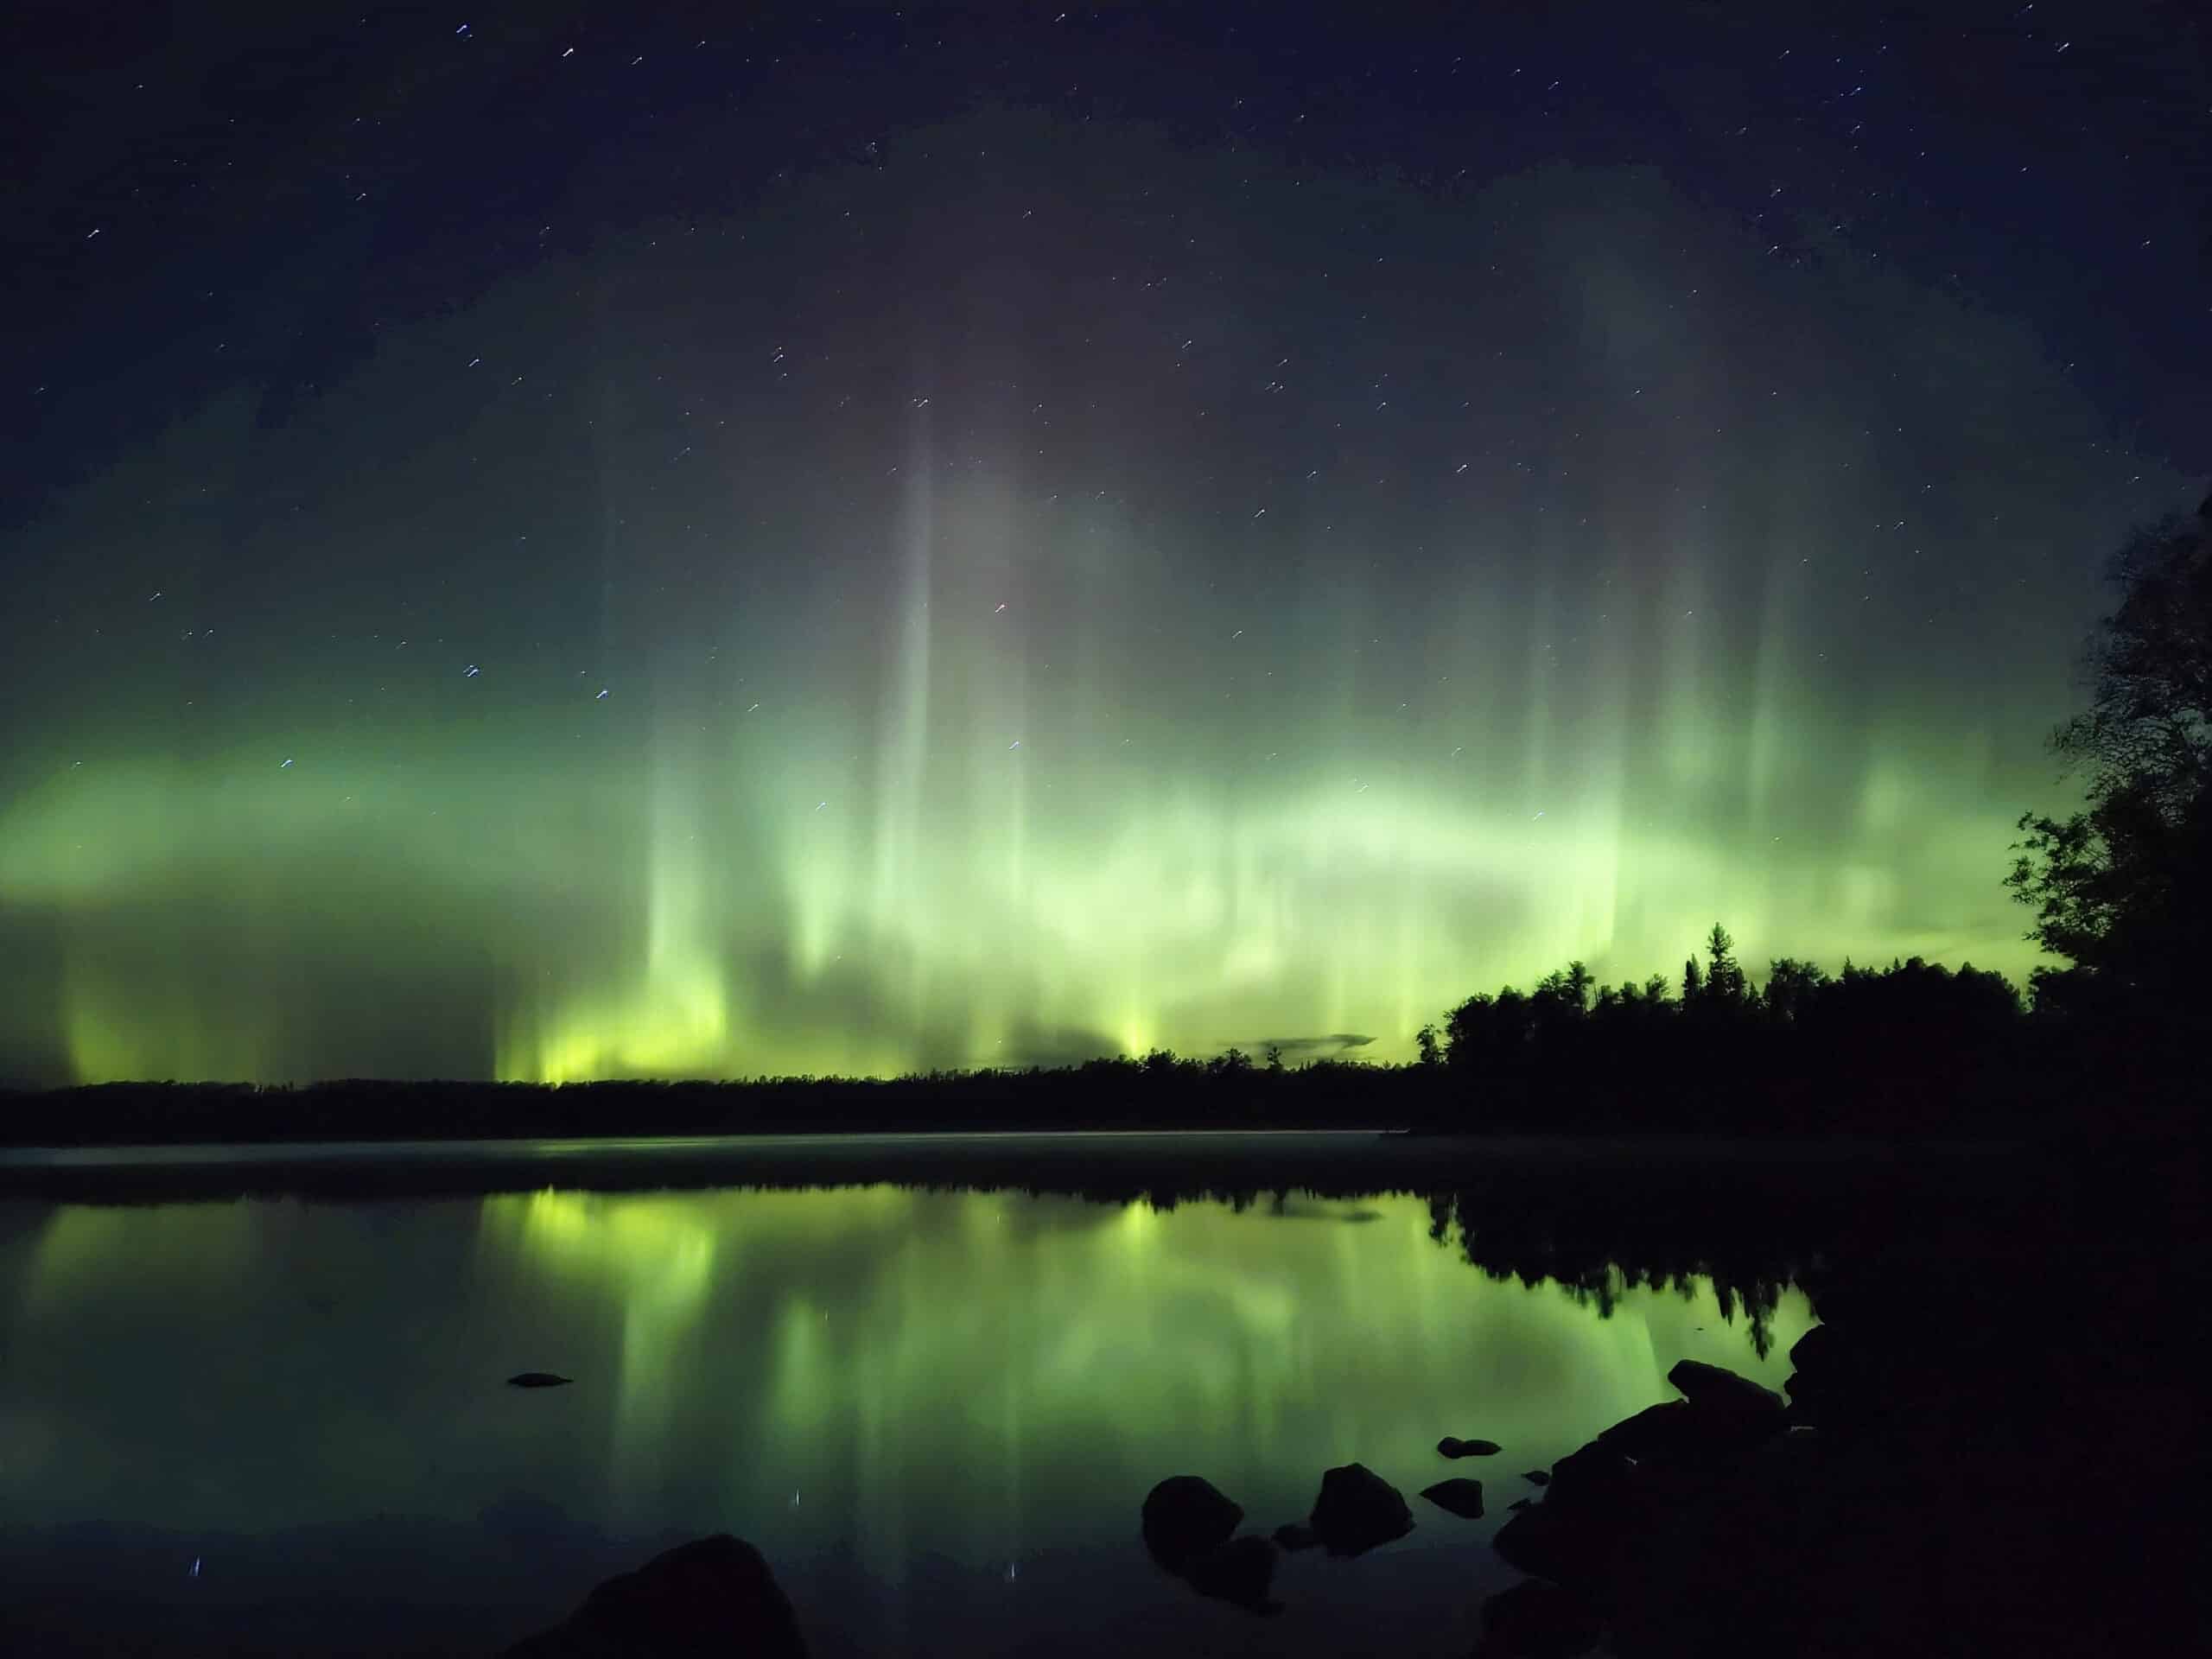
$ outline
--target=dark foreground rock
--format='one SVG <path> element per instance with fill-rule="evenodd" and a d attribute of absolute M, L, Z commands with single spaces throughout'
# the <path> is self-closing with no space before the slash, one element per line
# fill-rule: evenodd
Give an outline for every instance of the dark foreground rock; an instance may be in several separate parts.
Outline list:
<path fill-rule="evenodd" d="M 1143 1500 L 1141 1530 L 1147 1549 L 1163 1567 L 1179 1573 L 1199 1555 L 1227 1542 L 1243 1517 L 1244 1510 L 1203 1478 L 1185 1475 L 1168 1478 L 1157 1484 Z"/>
<path fill-rule="evenodd" d="M 574 1380 L 556 1374 L 537 1371 L 526 1371 L 513 1375 L 507 1379 L 508 1386 L 521 1389 L 541 1389 L 569 1385 Z"/>
<path fill-rule="evenodd" d="M 1414 1528 L 1413 1515 L 1398 1490 L 1357 1462 L 1325 1471 L 1320 1492 L 1309 1519 L 1313 1530 L 1333 1555 L 1355 1555 L 1404 1535 Z"/>
<path fill-rule="evenodd" d="M 1260 1614 L 1279 1611 L 1268 1594 L 1278 1554 L 1264 1537 L 1234 1535 L 1245 1511 L 1201 1477 L 1171 1477 L 1155 1484 L 1142 1505 L 1141 1530 L 1146 1548 L 1157 1565 L 1201 1594 L 1222 1599 Z"/>
<path fill-rule="evenodd" d="M 690 1659 L 706 1655 L 744 1656 L 746 1659 L 802 1659 L 806 1650 L 791 1607 L 756 1548 L 726 1533 L 694 1541 L 658 1555 L 637 1571 L 608 1580 L 594 1589 L 576 1612 L 561 1624 L 523 1640 L 506 1650 L 505 1659 Z"/>
<path fill-rule="evenodd" d="M 1461 1439 L 1446 1435 L 1440 1441 L 1437 1448 L 1440 1455 L 1447 1459 L 1496 1455 L 1503 1449 L 1498 1443 L 1482 1439 Z"/>
<path fill-rule="evenodd" d="M 1482 1486 L 1479 1481 L 1468 1478 L 1454 1478 L 1436 1483 L 1422 1490 L 1421 1496 L 1450 1513 L 1468 1519 L 1480 1519 L 1484 1515 Z"/>
<path fill-rule="evenodd" d="M 1668 1380 L 1694 1407 L 1709 1413 L 1780 1419 L 1786 1406 L 1782 1395 L 1722 1367 L 1688 1359 L 1677 1363 L 1668 1373 Z"/>
<path fill-rule="evenodd" d="M 1594 1647 L 1602 1631 L 1601 1621 L 1573 1593 L 1554 1585 L 1533 1578 L 1488 1599 L 1480 1611 L 1484 1637 L 1478 1651 L 1484 1659 L 1572 1659 Z"/>
<path fill-rule="evenodd" d="M 2162 1605 L 2181 1580 L 2143 1539 L 2188 1531 L 2134 1523 L 2130 1504 L 2095 1504 L 2096 1522 L 2082 1523 L 2084 1494 L 2141 1492 L 2140 1515 L 2156 1516 L 2155 1466 L 2174 1444 L 2169 1432 L 2130 1434 L 2114 1425 L 2177 1423 L 2183 1409 L 2152 1365 L 2125 1372 L 2126 1345 L 2051 1325 L 2047 1283 L 2066 1263 L 2015 1278 L 1989 1269 L 1968 1230 L 1953 1250 L 1861 1269 L 1858 1283 L 1808 1285 L 1821 1325 L 1796 1345 L 1786 1410 L 1770 1391 L 1707 1366 L 1681 1366 L 1670 1374 L 1685 1397 L 1635 1413 L 1556 1465 L 1542 1501 L 1509 1517 L 1493 1541 L 1506 1560 L 1562 1591 L 1604 1626 L 1604 1646 L 1620 1659 L 1685 1659 L 1730 1651 L 1834 1659 L 1872 1654 L 2002 1653 L 2012 1656 L 2183 1650 L 2152 1636 L 2172 1623 Z M 2091 1308 L 2082 1330 L 2108 1336 L 2111 1312 L 2085 1295 L 2069 1306 Z M 1512 1649 L 1493 1641 L 1483 1653 L 1541 1652 L 1534 1637 Z"/>

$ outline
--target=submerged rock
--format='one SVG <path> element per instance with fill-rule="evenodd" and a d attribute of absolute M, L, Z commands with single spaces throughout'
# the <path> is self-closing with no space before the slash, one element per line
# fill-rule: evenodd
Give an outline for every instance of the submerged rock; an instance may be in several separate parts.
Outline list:
<path fill-rule="evenodd" d="M 1451 1513 L 1465 1519 L 1479 1519 L 1484 1514 L 1481 1482 L 1462 1478 L 1438 1482 L 1421 1491 L 1421 1496 Z"/>
<path fill-rule="evenodd" d="M 1203 1478 L 1184 1474 L 1162 1480 L 1151 1490 L 1143 1502 L 1141 1523 L 1144 1543 L 1157 1561 L 1172 1572 L 1183 1573 L 1197 1557 L 1227 1542 L 1243 1517 L 1244 1510 Z"/>
<path fill-rule="evenodd" d="M 710 1652 L 748 1655 L 748 1659 L 803 1659 L 806 1650 L 791 1605 L 755 1548 L 726 1533 L 696 1540 L 656 1556 L 641 1568 L 601 1583 L 570 1618 L 511 1647 L 505 1659 L 682 1659 Z"/>
<path fill-rule="evenodd" d="M 1310 1518 L 1312 1528 L 1332 1554 L 1356 1554 L 1392 1541 L 1414 1529 L 1412 1513 L 1398 1490 L 1359 1463 L 1353 1463 L 1328 1470 Z"/>
<path fill-rule="evenodd" d="M 1440 1440 L 1437 1450 L 1444 1458 L 1454 1459 L 1465 1457 L 1496 1455 L 1503 1449 L 1497 1443 L 1485 1440 L 1460 1438 L 1447 1436 Z"/>
<path fill-rule="evenodd" d="M 569 1385 L 573 1380 L 565 1376 L 543 1371 L 524 1371 L 507 1378 L 508 1386 L 522 1389 L 540 1389 Z"/>

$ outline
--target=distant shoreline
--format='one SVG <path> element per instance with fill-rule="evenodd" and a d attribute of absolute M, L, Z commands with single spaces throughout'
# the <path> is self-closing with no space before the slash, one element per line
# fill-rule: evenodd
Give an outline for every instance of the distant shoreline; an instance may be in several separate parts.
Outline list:
<path fill-rule="evenodd" d="M 1567 1169 L 1602 1185 L 1755 1185 L 1767 1172 L 1855 1182 L 1908 1169 L 2012 1163 L 2031 1149 L 2023 1141 L 1762 1141 L 1707 1136 L 1436 1135 L 1337 1128 L 780 1133 L 722 1135 L 428 1138 L 0 1147 L 0 1198 L 137 1203 L 283 1195 L 354 1199 L 518 1192 L 558 1187 L 613 1192 L 730 1187 L 893 1185 L 1043 1190 L 1107 1200 L 1177 1198 L 1291 1190 L 1338 1195 L 1506 1183 L 1543 1191 Z"/>

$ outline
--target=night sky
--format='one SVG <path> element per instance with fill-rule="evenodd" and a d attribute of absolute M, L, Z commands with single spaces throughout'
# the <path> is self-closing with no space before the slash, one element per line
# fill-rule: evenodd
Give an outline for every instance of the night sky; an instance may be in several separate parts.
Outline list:
<path fill-rule="evenodd" d="M 1941 22 L 1799 26 L 1769 7 L 1559 10 L 1543 23 L 1374 8 L 809 9 L 512 8 L 18 9 L 0 29 L 0 125 L 16 184 L 0 205 L 0 1078 L 721 1076 L 1058 1061 L 1159 1046 L 1404 1058 L 1414 1028 L 1467 994 L 1583 957 L 1606 981 L 1672 971 L 1717 918 L 1759 976 L 1770 956 L 2034 965 L 2002 879 L 2017 817 L 2069 800 L 2043 739 L 2069 706 L 2101 563 L 2130 524 L 2195 503 L 2212 461 L 2212 73 L 2192 6 L 1936 6 Z"/>

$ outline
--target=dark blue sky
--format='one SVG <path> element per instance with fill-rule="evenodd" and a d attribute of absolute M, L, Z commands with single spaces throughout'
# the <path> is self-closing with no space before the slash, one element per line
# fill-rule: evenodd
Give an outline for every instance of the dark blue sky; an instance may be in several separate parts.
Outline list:
<path fill-rule="evenodd" d="M 886 154 L 911 130 L 988 99 L 1084 119 L 1163 121 L 1191 144 L 1465 189 L 1548 161 L 1656 165 L 1675 188 L 1749 221 L 1783 259 L 1833 238 L 2030 325 L 2139 452 L 2196 474 L 2212 461 L 2212 82 L 2202 8 L 2127 1 L 1808 9 L 1716 5 L 1544 8 L 1542 19 L 1472 16 L 1492 8 L 741 6 L 97 6 L 31 1 L 0 25 L 8 192 L 0 417 L 10 518 L 226 385 L 256 388 L 273 419 L 359 361 L 379 329 L 468 303 L 504 276 L 656 214 L 743 211 L 798 173 Z"/>

